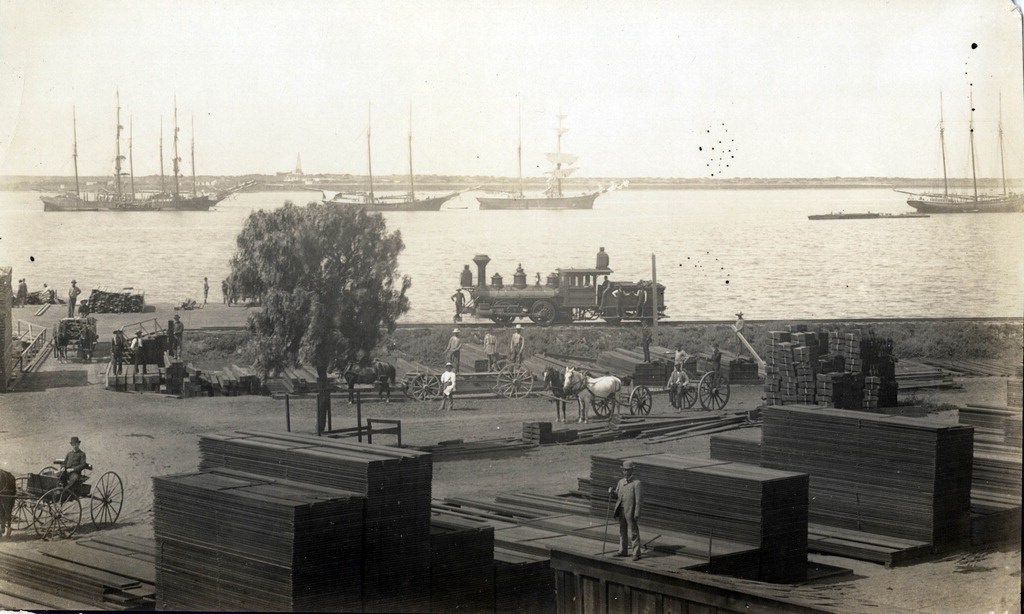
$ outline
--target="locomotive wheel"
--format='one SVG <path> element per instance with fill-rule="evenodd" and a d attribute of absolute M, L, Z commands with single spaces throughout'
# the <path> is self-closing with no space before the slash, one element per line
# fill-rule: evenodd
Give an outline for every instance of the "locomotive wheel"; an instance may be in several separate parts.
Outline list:
<path fill-rule="evenodd" d="M 601 398 L 594 396 L 592 404 L 594 412 L 598 417 L 607 418 L 612 414 L 612 404 L 611 397 L 601 397 Z"/>
<path fill-rule="evenodd" d="M 508 315 L 508 311 L 521 311 L 517 305 L 508 301 L 496 301 L 492 307 L 492 311 L 497 313 L 491 316 L 491 319 L 498 324 L 508 324 L 514 321 L 516 315 Z"/>
<path fill-rule="evenodd" d="M 509 365 L 501 370 L 498 374 L 495 389 L 500 394 L 507 398 L 520 398 L 525 396 L 532 391 L 533 383 L 533 376 L 529 370 L 519 365 Z"/>
<path fill-rule="evenodd" d="M 119 516 L 123 502 L 124 491 L 121 479 L 116 473 L 108 471 L 97 480 L 91 489 L 90 502 L 90 515 L 95 528 L 101 529 L 114 524 Z"/>
<path fill-rule="evenodd" d="M 490 317 L 494 322 L 500 324 L 505 325 L 509 324 L 514 320 L 514 316 L 502 316 L 494 315 Z"/>
<path fill-rule="evenodd" d="M 702 407 L 707 410 L 722 410 L 727 403 L 730 395 L 730 389 L 728 379 L 716 372 L 712 371 L 704 375 L 701 379 L 699 384 L 697 393 Z"/>
<path fill-rule="evenodd" d="M 550 324 L 555 320 L 557 313 L 555 307 L 550 301 L 544 300 L 540 300 L 533 303 L 530 310 L 529 316 L 532 321 L 540 325 L 546 325 Z"/>
<path fill-rule="evenodd" d="M 27 478 L 19 476 L 16 480 L 16 489 L 15 498 L 12 510 L 11 525 L 11 530 L 24 530 L 29 528 L 34 524 L 35 520 L 32 508 L 32 500 L 26 490 L 27 486 Z"/>
<path fill-rule="evenodd" d="M 33 509 L 33 515 L 35 519 L 34 530 L 45 539 L 71 537 L 77 530 L 81 522 L 82 510 L 81 503 L 77 497 L 61 488 L 57 487 L 46 492 L 37 500 Z"/>
<path fill-rule="evenodd" d="M 421 401 L 437 399 L 441 394 L 442 391 L 440 379 L 434 375 L 426 374 L 428 375 L 420 375 L 415 377 L 410 386 L 413 397 Z"/>
<path fill-rule="evenodd" d="M 653 404 L 653 398 L 649 390 L 646 386 L 641 385 L 634 388 L 629 395 L 629 399 L 630 413 L 634 415 L 649 415 Z"/>
<path fill-rule="evenodd" d="M 683 387 L 678 397 L 677 396 L 678 409 L 689 409 L 693 407 L 698 397 L 697 389 L 692 386 L 688 385 Z"/>

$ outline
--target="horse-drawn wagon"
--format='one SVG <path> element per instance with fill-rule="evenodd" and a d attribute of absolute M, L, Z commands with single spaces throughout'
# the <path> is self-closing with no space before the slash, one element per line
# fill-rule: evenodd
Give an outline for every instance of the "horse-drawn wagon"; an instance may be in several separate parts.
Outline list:
<path fill-rule="evenodd" d="M 109 527 L 115 523 L 122 509 L 124 491 L 122 479 L 114 471 L 107 471 L 92 483 L 87 482 L 90 476 L 83 473 L 80 481 L 70 486 L 63 485 L 57 466 L 46 466 L 38 473 L 32 473 L 15 479 L 16 486 L 10 526 L 12 530 L 23 530 L 34 529 L 36 534 L 47 539 L 71 537 L 81 526 L 83 514 L 83 505 L 87 505 L 92 523 L 98 529 Z M 92 465 L 86 465 L 86 470 L 92 470 Z M 55 464 L 60 465 L 64 461 L 58 460 Z"/>
<path fill-rule="evenodd" d="M 507 364 L 497 371 L 470 372 L 466 371 L 458 373 L 456 380 L 456 394 L 483 394 L 494 393 L 509 399 L 523 398 L 533 390 L 534 378 L 530 370 L 518 364 Z M 440 373 L 423 364 L 404 360 L 398 360 L 404 372 L 399 384 L 407 396 L 416 400 L 435 400 L 440 399 L 442 392 Z"/>
<path fill-rule="evenodd" d="M 78 318 L 62 318 L 58 323 L 54 331 L 53 338 L 54 349 L 58 358 L 65 359 L 70 355 L 74 355 L 83 360 L 91 360 L 93 351 L 98 340 L 97 325 L 96 319 L 92 317 L 80 317 Z"/>

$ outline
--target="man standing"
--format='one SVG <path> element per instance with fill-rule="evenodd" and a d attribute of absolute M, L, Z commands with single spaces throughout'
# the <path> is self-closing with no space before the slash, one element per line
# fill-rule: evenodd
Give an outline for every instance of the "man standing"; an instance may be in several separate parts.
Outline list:
<path fill-rule="evenodd" d="M 488 360 L 488 371 L 496 371 L 497 358 L 497 340 L 495 335 L 489 330 L 485 334 L 483 340 L 483 347 Z"/>
<path fill-rule="evenodd" d="M 228 284 L 226 279 L 224 279 L 221 286 L 222 290 L 222 301 L 226 306 L 228 303 Z"/>
<path fill-rule="evenodd" d="M 650 348 L 652 341 L 652 335 L 651 331 L 645 322 L 642 322 L 641 340 L 645 363 L 650 363 Z"/>
<path fill-rule="evenodd" d="M 73 318 L 75 315 L 75 308 L 76 310 L 78 296 L 81 294 L 81 290 L 76 286 L 76 280 L 72 280 L 68 295 L 68 318 Z"/>
<path fill-rule="evenodd" d="M 17 291 L 17 297 L 16 306 L 24 307 L 27 303 L 28 290 L 26 280 L 23 278 L 19 279 L 19 283 Z"/>
<path fill-rule="evenodd" d="M 459 373 L 460 363 L 461 347 L 462 343 L 459 337 L 459 329 L 454 329 L 446 347 L 445 352 L 446 360 L 454 364 L 455 372 Z"/>
<path fill-rule="evenodd" d="M 146 374 L 146 364 L 143 357 L 143 343 L 141 330 L 138 330 L 131 342 L 130 347 L 133 355 L 134 369 L 133 374 L 138 374 L 140 364 L 141 365 L 143 374 Z"/>
<path fill-rule="evenodd" d="M 205 307 L 207 304 L 209 289 L 210 288 L 207 277 L 204 277 L 203 288 L 203 306 Z"/>
<path fill-rule="evenodd" d="M 614 510 L 614 517 L 618 518 L 620 535 L 619 544 L 619 549 L 614 556 L 621 557 L 628 556 L 630 545 L 633 553 L 633 560 L 639 560 L 641 556 L 641 547 L 638 523 L 640 518 L 642 495 L 641 482 L 633 477 L 633 461 L 625 460 L 622 465 L 623 476 L 614 488 L 609 488 L 609 494 L 615 493 L 617 497 Z"/>
<path fill-rule="evenodd" d="M 457 290 L 452 296 L 451 299 L 455 305 L 455 313 L 453 317 L 453 322 L 457 323 L 462 321 L 462 314 L 465 304 L 465 298 L 461 290 Z"/>
<path fill-rule="evenodd" d="M 72 448 L 65 457 L 59 478 L 61 485 L 66 488 L 71 488 L 82 479 L 81 472 L 85 469 L 87 464 L 85 451 L 80 450 L 80 439 L 76 436 L 72 436 L 69 442 Z"/>
<path fill-rule="evenodd" d="M 182 354 L 183 344 L 184 325 L 180 318 L 180 314 L 174 314 L 174 326 L 173 331 L 175 350 L 176 357 L 180 359 Z"/>
<path fill-rule="evenodd" d="M 521 332 L 522 328 L 522 324 L 516 324 L 515 329 L 511 337 L 510 344 L 510 364 L 521 364 L 525 345 L 525 340 Z"/>
<path fill-rule="evenodd" d="M 445 364 L 445 370 L 440 379 L 442 387 L 442 402 L 440 410 L 444 410 L 446 407 L 450 410 L 454 410 L 454 395 L 456 383 L 456 374 L 453 370 L 453 366 L 451 362 Z"/>
<path fill-rule="evenodd" d="M 721 361 L 722 356 L 720 351 L 718 342 L 717 341 L 712 344 L 713 349 L 710 358 L 711 366 L 711 370 L 717 373 L 720 371 Z"/>
<path fill-rule="evenodd" d="M 686 354 L 681 343 L 677 343 L 674 355 L 674 365 L 681 370 L 683 369 L 683 365 L 686 357 Z"/>
<path fill-rule="evenodd" d="M 670 404 L 677 409 L 681 409 L 683 395 L 682 394 L 683 390 L 689 383 L 689 377 L 683 369 L 681 363 L 676 363 L 666 385 L 669 391 Z"/>
<path fill-rule="evenodd" d="M 111 345 L 112 351 L 112 356 L 114 364 L 114 373 L 119 376 L 122 372 L 125 355 L 128 349 L 128 344 L 122 329 L 118 329 L 113 332 L 113 337 Z"/>

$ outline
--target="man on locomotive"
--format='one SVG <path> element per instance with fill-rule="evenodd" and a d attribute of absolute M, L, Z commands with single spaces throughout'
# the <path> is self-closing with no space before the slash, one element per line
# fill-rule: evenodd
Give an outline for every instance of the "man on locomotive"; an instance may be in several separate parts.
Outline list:
<path fill-rule="evenodd" d="M 80 449 L 80 439 L 76 436 L 72 436 L 69 442 L 73 449 L 67 453 L 63 462 L 63 466 L 60 472 L 59 478 L 61 486 L 69 489 L 82 480 L 81 472 L 87 468 L 86 456 L 85 452 Z"/>

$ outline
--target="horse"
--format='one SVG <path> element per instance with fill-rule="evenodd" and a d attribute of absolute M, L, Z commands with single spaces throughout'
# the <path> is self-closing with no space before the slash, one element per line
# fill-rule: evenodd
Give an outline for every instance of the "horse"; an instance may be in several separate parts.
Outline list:
<path fill-rule="evenodd" d="M 617 393 L 621 390 L 623 383 L 619 378 L 612 376 L 606 376 L 594 378 L 586 374 L 583 370 L 567 367 L 563 383 L 563 389 L 566 395 L 571 395 L 575 394 L 580 401 L 582 414 L 578 422 L 588 423 L 586 407 L 580 395 L 589 393 L 592 406 L 598 398 L 607 400 L 611 407 L 611 411 L 615 413 L 617 404 Z"/>
<path fill-rule="evenodd" d="M 0 470 L 0 537 L 9 536 L 12 531 L 12 526 L 13 510 L 15 502 L 16 490 L 16 480 L 14 475 L 4 470 Z"/>
<path fill-rule="evenodd" d="M 377 387 L 379 399 L 386 397 L 386 402 L 390 403 L 391 393 L 391 387 L 396 381 L 396 371 L 393 365 L 378 359 L 373 361 L 369 366 L 362 366 L 352 363 L 348 364 L 342 373 L 348 387 L 349 403 L 354 403 L 354 390 L 355 384 L 373 384 Z"/>
<path fill-rule="evenodd" d="M 566 395 L 563 384 L 564 380 L 564 370 L 549 365 L 544 371 L 542 379 L 545 385 L 545 390 L 549 390 L 556 399 L 567 399 L 572 395 Z M 556 403 L 556 421 L 563 423 L 568 422 L 564 403 Z M 578 411 L 579 418 L 583 417 L 583 407 L 582 402 L 577 395 Z"/>

